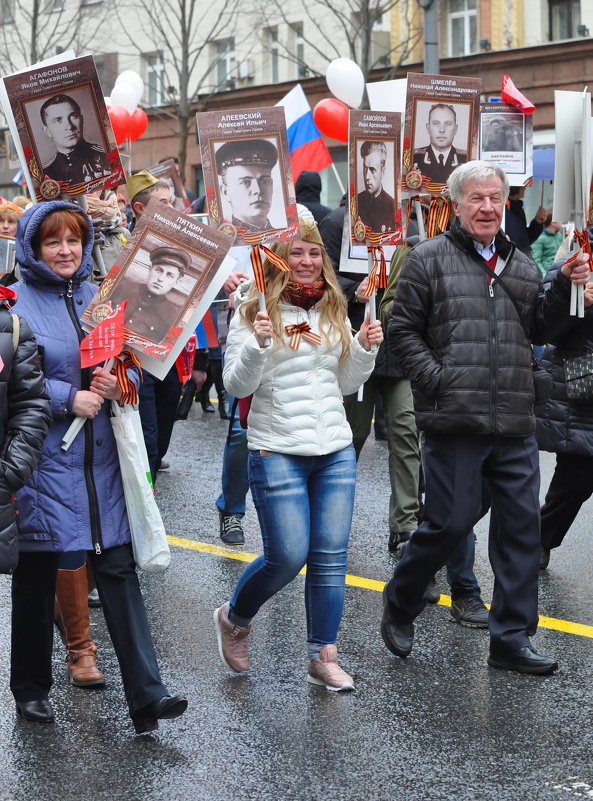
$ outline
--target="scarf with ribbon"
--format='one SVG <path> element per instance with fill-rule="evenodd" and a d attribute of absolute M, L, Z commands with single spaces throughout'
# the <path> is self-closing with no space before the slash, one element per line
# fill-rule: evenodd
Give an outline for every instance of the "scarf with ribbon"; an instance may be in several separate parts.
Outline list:
<path fill-rule="evenodd" d="M 293 305 L 297 306 L 307 311 L 315 305 L 324 295 L 326 288 L 326 284 L 324 278 L 320 278 L 310 284 L 302 284 L 291 281 L 288 282 L 283 292 L 283 298 Z"/>
<path fill-rule="evenodd" d="M 288 346 L 295 350 L 298 350 L 300 344 L 301 338 L 317 346 L 321 343 L 321 339 L 320 335 L 313 332 L 309 324 L 305 321 L 301 322 L 301 323 L 285 326 L 285 329 L 290 338 Z"/>

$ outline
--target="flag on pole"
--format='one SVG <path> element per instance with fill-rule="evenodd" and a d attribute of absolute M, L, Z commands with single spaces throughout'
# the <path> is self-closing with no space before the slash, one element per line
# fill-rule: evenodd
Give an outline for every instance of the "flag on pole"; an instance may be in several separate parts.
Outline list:
<path fill-rule="evenodd" d="M 11 181 L 15 184 L 20 186 L 24 186 L 26 182 L 23 170 L 21 167 L 13 177 Z"/>
<path fill-rule="evenodd" d="M 303 170 L 319 171 L 331 165 L 332 158 L 321 134 L 315 126 L 311 109 L 301 85 L 298 84 L 275 105 L 284 105 L 288 132 L 288 138 L 293 176 L 295 182 Z"/>

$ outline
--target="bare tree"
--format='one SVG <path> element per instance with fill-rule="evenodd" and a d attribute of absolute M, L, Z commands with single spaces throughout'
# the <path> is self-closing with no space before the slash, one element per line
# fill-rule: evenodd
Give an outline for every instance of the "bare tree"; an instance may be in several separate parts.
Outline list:
<path fill-rule="evenodd" d="M 104 0 L 100 3 L 90 3 L 86 0 L 67 1 L 63 0 L 2 0 L 0 7 L 0 69 L 4 75 L 16 71 L 72 48 L 78 56 L 89 48 L 97 39 L 97 32 L 113 12 L 113 0 Z"/>
<path fill-rule="evenodd" d="M 179 167 L 183 179 L 185 175 L 188 136 L 195 131 L 194 105 L 206 86 L 213 92 L 221 87 L 211 87 L 212 72 L 218 62 L 228 54 L 222 49 L 216 55 L 211 52 L 213 42 L 229 42 L 229 48 L 238 46 L 250 36 L 251 28 L 247 25 L 242 25 L 239 39 L 237 22 L 242 5 L 240 0 L 213 0 L 209 5 L 202 0 L 170 0 L 165 7 L 161 0 L 142 0 L 125 4 L 125 19 L 141 20 L 142 32 L 152 44 L 153 51 L 162 55 L 164 66 L 163 86 L 176 90 L 168 93 L 168 109 L 162 111 L 169 121 L 171 129 L 177 136 Z M 130 44 L 138 48 L 137 38 L 132 29 L 125 28 Z"/>
<path fill-rule="evenodd" d="M 409 57 L 414 46 L 419 42 L 422 35 L 422 24 L 414 25 L 406 21 L 400 42 L 393 43 L 389 34 L 390 25 L 384 22 L 390 21 L 392 13 L 402 13 L 402 20 L 408 20 L 408 7 L 410 0 L 310 0 L 306 6 L 306 23 L 303 27 L 302 38 L 306 46 L 308 57 L 306 61 L 300 60 L 298 54 L 280 41 L 281 55 L 295 63 L 309 74 L 323 75 L 328 63 L 337 57 L 348 57 L 359 65 L 366 79 L 374 68 L 389 67 L 384 79 L 392 78 L 401 64 Z M 294 7 L 284 0 L 266 0 L 260 7 L 260 24 L 262 28 L 272 25 L 272 18 L 276 18 L 289 26 L 294 25 L 295 16 Z M 315 54 L 316 66 L 312 66 L 311 53 Z M 388 34 L 379 41 L 381 33 Z"/>

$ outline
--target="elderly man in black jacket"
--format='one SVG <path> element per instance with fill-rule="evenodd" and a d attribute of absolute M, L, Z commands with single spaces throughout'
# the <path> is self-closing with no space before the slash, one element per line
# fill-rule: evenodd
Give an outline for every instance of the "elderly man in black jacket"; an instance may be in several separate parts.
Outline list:
<path fill-rule="evenodd" d="M 456 219 L 448 232 L 420 243 L 407 255 L 389 321 L 389 338 L 413 387 L 417 425 L 425 434 L 425 520 L 416 531 L 384 592 L 384 609 L 381 630 L 387 648 L 402 658 L 413 650 L 414 620 L 424 607 L 423 591 L 431 577 L 444 565 L 457 545 L 484 513 L 486 491 L 492 507 L 489 552 L 495 583 L 489 621 L 491 667 L 545 675 L 559 666 L 553 657 L 538 654 L 529 642 L 537 627 L 540 529 L 539 514 L 539 467 L 535 428 L 531 341 L 539 345 L 551 339 L 568 314 L 571 282 L 586 284 L 589 272 L 586 255 L 564 265 L 547 293 L 543 293 L 538 267 L 499 232 L 508 193 L 508 179 L 498 166 L 474 160 L 456 168 L 448 180 Z"/>

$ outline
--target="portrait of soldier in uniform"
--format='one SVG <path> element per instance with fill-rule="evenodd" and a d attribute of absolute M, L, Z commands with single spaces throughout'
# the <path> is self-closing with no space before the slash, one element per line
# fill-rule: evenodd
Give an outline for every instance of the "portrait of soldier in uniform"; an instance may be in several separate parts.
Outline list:
<path fill-rule="evenodd" d="M 385 141 L 363 141 L 360 148 L 360 155 L 362 162 L 362 177 L 365 189 L 357 194 L 358 215 L 364 224 L 374 232 L 386 232 L 395 230 L 394 209 L 394 198 L 384 189 L 383 184 L 388 156 Z"/>
<path fill-rule="evenodd" d="M 284 227 L 286 223 L 286 217 L 282 220 L 270 220 L 269 216 L 274 202 L 274 182 L 272 171 L 278 160 L 278 152 L 276 147 L 266 139 L 250 139 L 246 140 L 228 141 L 220 146 L 215 154 L 216 166 L 219 177 L 219 186 L 222 199 L 227 202 L 231 210 L 231 223 L 238 228 L 243 228 L 250 232 L 262 231 Z"/>
<path fill-rule="evenodd" d="M 175 324 L 182 308 L 170 298 L 169 294 L 191 266 L 191 257 L 184 251 L 175 247 L 161 246 L 153 249 L 149 254 L 150 266 L 144 283 L 140 283 L 124 277 L 109 297 L 114 308 L 124 300 L 128 301 L 125 314 L 125 328 L 137 335 L 158 342 L 162 340 L 171 326 Z"/>
<path fill-rule="evenodd" d="M 456 148 L 453 143 L 458 131 L 457 114 L 453 105 L 445 103 L 437 103 L 430 107 L 426 128 L 430 143 L 424 147 L 416 149 L 413 156 L 414 168 L 419 170 L 423 176 L 429 177 L 434 183 L 446 184 L 449 176 L 453 169 L 467 161 L 467 150 Z M 417 130 L 415 144 L 417 148 L 419 135 Z"/>
<path fill-rule="evenodd" d="M 53 141 L 57 151 L 55 156 L 51 162 L 42 167 L 48 177 L 58 181 L 69 181 L 73 184 L 85 183 L 110 174 L 110 169 L 104 147 L 89 142 L 84 139 L 84 119 L 79 105 L 75 99 L 65 94 L 58 94 L 45 101 L 40 109 L 43 132 Z"/>

